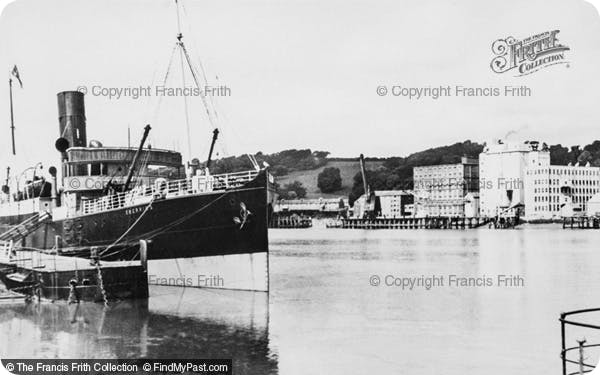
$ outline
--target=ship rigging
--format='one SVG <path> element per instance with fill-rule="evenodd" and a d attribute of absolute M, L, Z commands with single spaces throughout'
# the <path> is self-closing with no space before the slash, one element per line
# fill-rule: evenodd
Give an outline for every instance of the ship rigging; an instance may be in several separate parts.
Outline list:
<path fill-rule="evenodd" d="M 175 44 L 172 50 L 162 84 L 163 87 L 167 87 L 168 80 L 171 75 L 171 71 L 176 53 L 179 57 L 181 73 L 181 90 L 187 90 L 187 82 L 186 73 L 191 76 L 195 88 L 194 93 L 198 93 L 202 103 L 207 121 L 215 134 L 219 133 L 217 122 L 218 118 L 214 102 L 212 96 L 207 95 L 206 88 L 209 87 L 206 73 L 201 62 L 199 62 L 200 72 L 194 65 L 188 49 L 184 41 L 184 36 L 182 32 L 182 19 L 181 14 L 183 5 L 180 0 L 174 0 L 176 9 L 177 32 Z M 193 139 L 191 129 L 188 95 L 182 95 L 184 113 L 186 136 L 187 152 L 186 171 L 188 175 L 193 174 L 198 167 L 194 161 L 191 139 Z M 216 137 L 212 141 L 210 155 L 214 149 L 214 144 Z M 159 100 L 158 106 L 159 108 L 161 103 Z"/>
<path fill-rule="evenodd" d="M 251 156 L 253 170 L 214 175 L 210 173 L 215 145 L 219 135 L 212 103 L 204 92 L 200 96 L 211 126 L 214 130 L 205 167 L 191 158 L 190 125 L 188 110 L 188 99 L 184 97 L 188 151 L 186 163 L 179 152 L 146 146 L 150 125 L 146 126 L 138 147 L 108 147 L 97 141 L 88 141 L 84 94 L 75 90 L 58 93 L 59 137 L 54 144 L 60 155 L 60 168 L 48 167 L 49 179 L 36 176 L 38 165 L 34 168 L 34 178 L 16 192 L 9 188 L 10 169 L 7 169 L 7 182 L 0 195 L 0 248 L 5 250 L 0 256 L 0 280 L 9 273 L 24 274 L 28 270 L 16 263 L 15 255 L 25 251 L 106 262 L 141 260 L 142 253 L 147 255 L 149 273 L 161 280 L 195 273 L 204 263 L 216 272 L 222 267 L 221 276 L 228 280 L 227 289 L 268 290 L 268 243 L 267 224 L 275 195 L 273 177 Z M 180 1 L 176 1 L 178 28 L 177 39 L 164 80 L 166 85 L 175 52 L 179 51 L 184 86 L 186 63 L 196 87 L 200 90 L 200 78 L 207 79 L 202 69 L 202 76 L 193 66 L 188 50 L 183 42 L 180 24 Z M 141 243 L 149 247 L 142 252 Z M 101 285 L 103 280 L 95 280 L 96 285 Z M 79 286 L 85 280 L 76 280 Z"/>

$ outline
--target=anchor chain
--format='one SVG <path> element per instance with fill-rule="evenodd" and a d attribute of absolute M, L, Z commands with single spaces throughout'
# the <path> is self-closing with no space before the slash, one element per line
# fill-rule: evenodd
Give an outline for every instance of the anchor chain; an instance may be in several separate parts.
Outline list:
<path fill-rule="evenodd" d="M 97 263 L 96 261 L 96 265 L 98 276 L 98 284 L 100 288 L 102 295 L 105 308 L 106 307 L 108 307 L 108 301 L 106 291 L 103 284 L 103 279 L 99 260 Z"/>

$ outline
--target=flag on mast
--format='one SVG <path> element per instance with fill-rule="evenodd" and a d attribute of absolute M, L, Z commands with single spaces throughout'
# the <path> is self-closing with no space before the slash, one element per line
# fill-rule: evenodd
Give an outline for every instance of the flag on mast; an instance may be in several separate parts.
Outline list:
<path fill-rule="evenodd" d="M 23 88 L 22 79 L 21 81 L 20 75 L 18 69 L 16 65 L 15 64 L 12 70 L 12 74 L 18 81 L 21 88 Z"/>

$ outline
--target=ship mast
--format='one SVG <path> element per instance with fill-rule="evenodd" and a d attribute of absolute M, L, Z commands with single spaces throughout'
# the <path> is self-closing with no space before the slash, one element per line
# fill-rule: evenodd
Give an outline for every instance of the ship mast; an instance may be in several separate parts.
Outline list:
<path fill-rule="evenodd" d="M 12 154 L 16 156 L 15 137 L 14 114 L 13 113 L 13 97 L 12 82 L 12 78 L 13 77 L 9 78 L 9 83 L 10 103 L 10 113 L 11 125 L 12 145 Z"/>
<path fill-rule="evenodd" d="M 179 2 L 178 0 L 175 0 L 176 5 L 177 21 L 177 46 L 179 50 L 180 62 L 181 66 L 182 84 L 182 89 L 185 89 L 186 85 L 184 60 L 185 62 L 184 53 L 188 53 L 185 50 L 185 46 L 183 42 L 183 35 L 181 31 L 181 24 Z M 187 149 L 188 157 L 189 162 L 192 158 L 191 141 L 191 137 L 189 115 L 187 96 L 183 94 L 185 120 L 186 122 Z M 192 68 L 190 65 L 190 71 Z"/>
<path fill-rule="evenodd" d="M 182 79 L 182 89 L 186 89 L 186 71 L 185 67 L 187 63 L 192 78 L 196 87 L 200 92 L 200 96 L 202 100 L 208 120 L 212 128 L 216 128 L 214 120 L 203 88 L 201 88 L 198 74 L 194 68 L 189 54 L 185 44 L 184 44 L 181 24 L 180 4 L 179 0 L 175 0 L 177 20 L 177 26 L 176 47 L 179 51 Z M 191 132 L 188 101 L 187 95 L 183 95 L 184 105 L 184 110 L 186 125 L 188 164 L 192 159 Z M 213 149 L 214 145 L 214 138 L 211 146 L 211 150 Z M 189 169 L 186 169 L 186 174 L 190 173 Z M 167 70 L 165 81 L 169 74 Z"/>

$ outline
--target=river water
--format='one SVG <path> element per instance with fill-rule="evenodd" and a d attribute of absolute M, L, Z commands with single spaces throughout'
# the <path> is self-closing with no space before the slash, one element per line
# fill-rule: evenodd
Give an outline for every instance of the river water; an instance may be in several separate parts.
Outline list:
<path fill-rule="evenodd" d="M 317 229 L 271 231 L 271 294 L 152 286 L 150 300 L 113 303 L 107 310 L 96 304 L 67 305 L 63 303 L 32 305 L 0 305 L 0 356 L 16 358 L 234 358 L 234 374 L 409 374 L 413 375 L 518 374 L 559 374 L 561 370 L 559 314 L 563 311 L 600 306 L 600 230 L 563 230 L 558 226 L 527 226 L 516 230 L 383 230 L 373 231 Z M 583 336 L 591 343 L 600 343 L 600 333 L 578 329 L 568 329 L 567 344 L 573 347 Z M 401 287 L 402 278 L 423 280 L 438 277 L 438 283 L 427 289 L 423 284 Z M 591 363 L 597 361 L 599 353 L 591 349 L 584 354 Z M 600 324 L 600 316 L 591 315 L 585 321 Z M 505 281 L 498 285 L 499 274 L 512 281 L 512 287 Z M 381 284 L 375 285 L 373 276 L 378 276 Z"/>

